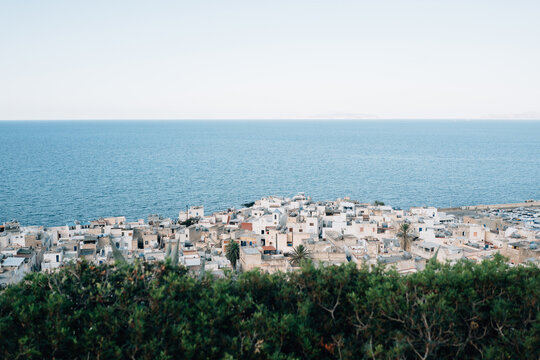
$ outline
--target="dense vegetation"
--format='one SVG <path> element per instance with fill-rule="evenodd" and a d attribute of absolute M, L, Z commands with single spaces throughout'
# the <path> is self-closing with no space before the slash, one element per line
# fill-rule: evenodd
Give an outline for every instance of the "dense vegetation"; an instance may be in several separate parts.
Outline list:
<path fill-rule="evenodd" d="M 189 218 L 181 222 L 179 222 L 180 225 L 184 225 L 184 226 L 188 227 L 196 223 L 197 223 L 197 219 L 193 218 Z"/>
<path fill-rule="evenodd" d="M 296 273 L 269 275 L 253 272 L 237 275 L 231 272 L 226 279 L 214 279 L 208 275 L 200 279 L 169 263 L 156 265 L 142 264 L 97 267 L 86 263 L 74 265 L 52 275 L 33 273 L 19 284 L 8 288 L 0 295 L 0 358 L 110 359 L 115 358 L 158 359 L 187 358 L 376 358 L 457 358 L 538 359 L 540 355 L 540 270 L 534 266 L 509 268 L 501 258 L 479 264 L 461 262 L 453 267 L 431 262 L 425 271 L 405 276 L 376 267 L 371 272 L 351 266 L 317 268 L 308 262 Z"/>

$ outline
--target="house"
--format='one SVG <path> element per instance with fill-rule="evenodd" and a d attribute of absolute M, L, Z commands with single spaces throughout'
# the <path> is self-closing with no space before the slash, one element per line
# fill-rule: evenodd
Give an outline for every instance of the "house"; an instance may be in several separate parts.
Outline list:
<path fill-rule="evenodd" d="M 27 258 L 13 256 L 5 257 L 5 255 L 0 255 L 0 287 L 4 287 L 10 284 L 14 284 L 22 280 L 27 273 L 32 271 L 26 262 Z"/>
<path fill-rule="evenodd" d="M 201 266 L 201 258 L 199 254 L 196 250 L 183 250 L 183 254 L 180 260 L 187 267 Z"/>
<path fill-rule="evenodd" d="M 204 206 L 191 206 L 188 210 L 188 218 L 200 218 L 204 217 Z"/>
<path fill-rule="evenodd" d="M 248 246 L 240 247 L 240 257 L 239 261 L 242 271 L 248 271 L 260 267 L 262 263 L 262 257 L 261 253 L 257 248 Z"/>
<path fill-rule="evenodd" d="M 58 268 L 62 266 L 64 262 L 64 247 L 56 246 L 47 251 L 43 255 L 43 260 L 41 263 L 41 272 L 51 272 Z"/>

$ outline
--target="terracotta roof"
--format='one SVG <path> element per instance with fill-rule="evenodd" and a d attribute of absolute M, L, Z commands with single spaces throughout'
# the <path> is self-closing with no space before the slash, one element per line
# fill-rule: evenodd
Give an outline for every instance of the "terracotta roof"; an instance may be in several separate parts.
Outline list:
<path fill-rule="evenodd" d="M 273 246 L 264 246 L 262 247 L 264 251 L 274 251 L 277 249 Z"/>

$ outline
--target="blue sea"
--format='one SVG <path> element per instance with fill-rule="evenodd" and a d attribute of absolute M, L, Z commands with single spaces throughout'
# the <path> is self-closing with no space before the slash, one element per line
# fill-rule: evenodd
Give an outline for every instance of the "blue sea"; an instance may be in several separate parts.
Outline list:
<path fill-rule="evenodd" d="M 125 215 L 130 219 L 146 218 L 151 212 L 174 218 L 186 206 L 203 204 L 208 211 L 224 210 L 269 195 L 290 196 L 302 191 L 319 201 L 346 196 L 365 202 L 379 200 L 396 207 L 427 205 L 442 207 L 492 203 L 518 202 L 528 199 L 540 199 L 540 122 L 526 121 L 42 121 L 0 122 L 0 222 L 16 218 L 23 224 L 61 225 L 73 220 L 87 220 L 105 216 Z"/>

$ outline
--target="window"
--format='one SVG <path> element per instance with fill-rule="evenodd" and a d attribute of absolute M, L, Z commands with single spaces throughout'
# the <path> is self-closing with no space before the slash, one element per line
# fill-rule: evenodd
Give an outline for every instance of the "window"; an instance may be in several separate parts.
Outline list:
<path fill-rule="evenodd" d="M 314 226 L 314 223 L 309 223 L 309 226 Z"/>
<path fill-rule="evenodd" d="M 300 227 L 299 232 L 303 232 L 303 228 L 302 230 Z"/>
<path fill-rule="evenodd" d="M 56 262 L 59 262 L 59 255 L 56 255 Z"/>
<path fill-rule="evenodd" d="M 148 241 L 143 242 L 146 244 L 144 245 L 148 245 Z"/>
<path fill-rule="evenodd" d="M 261 230 L 261 234 L 264 235 L 264 230 Z"/>
<path fill-rule="evenodd" d="M 419 232 L 422 232 L 422 228 L 419 228 Z"/>
<path fill-rule="evenodd" d="M 289 232 L 293 232 L 293 228 L 289 228 Z"/>

